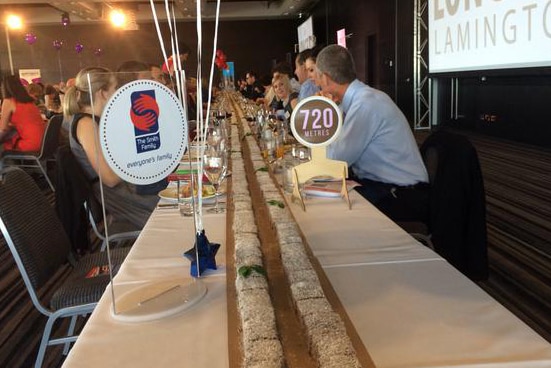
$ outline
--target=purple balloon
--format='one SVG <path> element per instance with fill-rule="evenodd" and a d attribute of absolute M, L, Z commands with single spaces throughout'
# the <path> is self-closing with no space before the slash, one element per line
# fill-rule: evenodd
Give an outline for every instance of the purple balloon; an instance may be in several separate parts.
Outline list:
<path fill-rule="evenodd" d="M 26 44 L 33 45 L 37 40 L 37 36 L 32 33 L 27 33 L 25 36 L 25 41 L 28 43 Z"/>
<path fill-rule="evenodd" d="M 75 50 L 77 54 L 79 54 L 83 51 L 84 47 L 79 41 L 75 46 Z"/>
<path fill-rule="evenodd" d="M 62 47 L 63 45 L 63 41 L 59 40 L 54 40 L 53 43 L 53 47 L 57 50 L 59 51 Z"/>
<path fill-rule="evenodd" d="M 101 48 L 96 48 L 94 51 L 94 55 L 98 57 L 100 57 L 103 53 L 103 49 Z"/>

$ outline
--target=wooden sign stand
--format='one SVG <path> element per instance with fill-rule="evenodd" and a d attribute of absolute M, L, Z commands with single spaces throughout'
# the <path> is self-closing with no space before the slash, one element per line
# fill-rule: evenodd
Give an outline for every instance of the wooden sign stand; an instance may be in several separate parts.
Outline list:
<path fill-rule="evenodd" d="M 311 96 L 299 102 L 293 110 L 290 126 L 294 136 L 299 143 L 311 148 L 311 161 L 297 166 L 293 168 L 293 189 L 292 202 L 298 199 L 305 212 L 306 208 L 303 196 L 299 188 L 310 179 L 322 175 L 340 179 L 342 183 L 340 195 L 347 203 L 350 210 L 351 208 L 346 182 L 348 174 L 348 166 L 346 162 L 328 159 L 326 153 L 326 147 L 338 137 L 343 121 L 342 113 L 335 102 L 325 97 L 319 96 Z"/>
<path fill-rule="evenodd" d="M 346 179 L 348 176 L 348 164 L 344 161 L 332 160 L 326 158 L 326 149 L 325 145 L 320 147 L 311 147 L 311 161 L 299 165 L 293 168 L 293 192 L 292 199 L 293 203 L 297 199 L 301 205 L 303 210 L 306 211 L 304 199 L 299 189 L 300 185 L 314 177 L 322 175 L 341 179 L 341 198 L 344 198 L 347 204 L 349 209 L 351 209 L 351 205 L 346 184 Z"/>

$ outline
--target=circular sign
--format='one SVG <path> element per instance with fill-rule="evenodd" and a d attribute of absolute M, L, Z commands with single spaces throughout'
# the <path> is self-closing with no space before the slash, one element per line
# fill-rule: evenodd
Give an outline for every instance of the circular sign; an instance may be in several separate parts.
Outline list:
<path fill-rule="evenodd" d="M 137 80 L 124 85 L 115 92 L 106 105 L 100 123 L 100 140 L 103 154 L 108 164 L 115 173 L 125 181 L 136 184 L 149 184 L 157 182 L 170 174 L 178 165 L 188 143 L 188 135 L 187 124 L 183 107 L 175 94 L 165 86 L 160 83 L 149 80 Z"/>
<path fill-rule="evenodd" d="M 342 114 L 336 103 L 326 97 L 318 96 L 311 96 L 299 102 L 293 110 L 290 126 L 295 138 L 302 144 L 308 147 L 326 146 L 332 142 L 338 137 L 342 124 Z"/>

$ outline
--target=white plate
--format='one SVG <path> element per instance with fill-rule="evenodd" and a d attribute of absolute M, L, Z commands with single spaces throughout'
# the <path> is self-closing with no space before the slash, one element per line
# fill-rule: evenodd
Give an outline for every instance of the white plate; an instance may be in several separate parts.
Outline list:
<path fill-rule="evenodd" d="M 178 200 L 178 195 L 177 188 L 176 186 L 172 186 L 163 190 L 158 193 L 159 197 L 163 199 L 175 202 Z M 215 197 L 215 191 L 213 186 L 211 185 L 205 185 L 202 187 L 206 187 L 208 188 L 208 192 L 213 194 L 205 195 L 203 195 L 203 201 L 211 199 Z M 190 201 L 192 197 L 184 197 L 179 199 L 186 201 Z M 203 193 L 205 193 L 205 190 L 203 190 Z"/>

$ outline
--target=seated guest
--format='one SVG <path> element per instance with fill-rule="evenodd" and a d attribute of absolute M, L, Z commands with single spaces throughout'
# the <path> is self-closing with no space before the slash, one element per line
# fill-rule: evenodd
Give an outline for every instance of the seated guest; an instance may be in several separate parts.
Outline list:
<path fill-rule="evenodd" d="M 272 85 L 274 92 L 275 97 L 274 98 L 271 105 L 272 110 L 275 110 L 276 116 L 281 120 L 288 120 L 291 116 L 293 110 L 297 103 L 298 93 L 292 91 L 292 88 L 288 76 L 281 74 L 273 78 L 273 82 Z"/>
<path fill-rule="evenodd" d="M 134 60 L 130 60 L 122 63 L 117 69 L 117 89 L 124 85 L 132 81 L 143 79 L 153 80 L 151 71 L 150 66 L 142 62 Z"/>
<path fill-rule="evenodd" d="M 18 77 L 12 76 L 6 76 L 3 81 L 2 86 L 2 110 L 0 121 L 0 141 L 4 142 L 3 145 L 4 150 L 37 151 L 41 149 L 42 142 L 46 127 L 46 124 L 41 116 L 40 109 L 36 106 L 34 98 L 30 96 Z"/>
<path fill-rule="evenodd" d="M 162 71 L 161 67 L 160 66 L 156 64 L 150 63 L 149 65 L 149 69 L 151 74 L 151 78 L 156 81 L 164 85 L 168 84 L 167 83 L 166 80 L 165 75 Z"/>
<path fill-rule="evenodd" d="M 57 88 L 54 85 L 48 84 L 44 88 L 44 98 L 46 110 L 46 118 L 50 119 L 49 118 L 56 114 L 62 113 L 61 106 L 61 102 L 59 92 Z"/>
<path fill-rule="evenodd" d="M 345 117 L 342 129 L 338 138 L 328 146 L 327 157 L 347 162 L 353 177 L 362 185 L 358 191 L 393 220 L 425 219 L 428 212 L 428 174 L 408 122 L 403 114 L 388 95 L 363 83 L 356 78 L 355 68 L 353 58 L 346 48 L 336 45 L 329 45 L 319 53 L 316 62 L 320 84 L 322 91 L 331 94 L 340 105 Z"/>
<path fill-rule="evenodd" d="M 277 63 L 273 69 L 272 68 L 272 73 L 273 77 L 277 76 L 278 74 L 282 74 L 286 75 L 289 79 L 291 86 L 292 92 L 294 92 L 299 93 L 301 86 L 301 84 L 295 78 L 292 68 L 290 64 L 282 61 L 282 62 Z"/>
<path fill-rule="evenodd" d="M 254 101 L 264 96 L 264 89 L 260 83 L 256 79 L 256 74 L 252 71 L 246 72 L 246 80 L 247 84 L 243 93 L 242 93 L 245 97 Z"/>
<path fill-rule="evenodd" d="M 306 49 L 301 52 L 296 56 L 295 63 L 295 74 L 298 79 L 298 81 L 301 85 L 298 97 L 299 102 L 303 99 L 312 96 L 316 95 L 319 91 L 319 87 L 315 83 L 313 79 L 309 78 L 308 71 L 305 64 L 306 60 L 312 55 L 312 49 Z"/>
<path fill-rule="evenodd" d="M 318 53 L 324 48 L 320 46 L 316 46 L 309 51 L 308 55 L 306 55 L 304 63 L 307 73 L 309 79 L 313 80 L 315 85 L 318 86 L 318 93 L 319 91 L 319 86 L 320 86 L 316 71 L 317 71 L 316 66 L 316 61 Z"/>
<path fill-rule="evenodd" d="M 153 80 L 150 66 L 148 64 L 135 60 L 131 60 L 122 63 L 117 69 L 117 83 L 118 81 L 117 89 L 130 82 L 137 80 L 147 79 L 148 80 Z M 136 193 L 140 195 L 147 194 L 156 194 L 167 186 L 168 182 L 165 178 L 155 183 L 144 185 L 135 185 Z"/>
<path fill-rule="evenodd" d="M 237 86 L 238 90 L 241 94 L 244 94 L 246 89 L 247 85 L 246 79 L 243 77 L 244 78 L 239 78 L 237 82 Z"/>
<path fill-rule="evenodd" d="M 100 200 L 100 191 L 99 174 L 104 185 L 103 192 L 107 211 L 115 218 L 131 223 L 139 230 L 143 228 L 158 200 L 158 195 L 137 195 L 135 186 L 122 180 L 108 165 L 100 149 L 99 134 L 99 126 L 100 117 L 107 102 L 116 90 L 117 81 L 113 73 L 107 69 L 99 67 L 91 67 L 81 70 L 76 76 L 74 85 L 66 90 L 64 101 L 64 115 L 72 117 L 70 136 L 70 143 L 71 149 L 77 160 L 83 168 L 88 178 L 92 181 L 95 195 Z M 88 82 L 90 78 L 90 88 Z"/>
<path fill-rule="evenodd" d="M 43 117 L 47 117 L 47 109 L 45 103 L 44 88 L 42 84 L 34 82 L 26 86 L 27 91 L 30 96 L 33 97 L 35 105 L 38 107 Z"/>
<path fill-rule="evenodd" d="M 269 109 L 269 105 L 273 99 L 274 97 L 274 92 L 272 86 L 272 76 L 271 76 L 267 74 L 265 75 L 264 75 L 259 78 L 259 82 L 262 86 L 264 90 L 264 96 L 256 99 L 256 103 L 259 105 L 264 105 L 265 109 Z"/>

